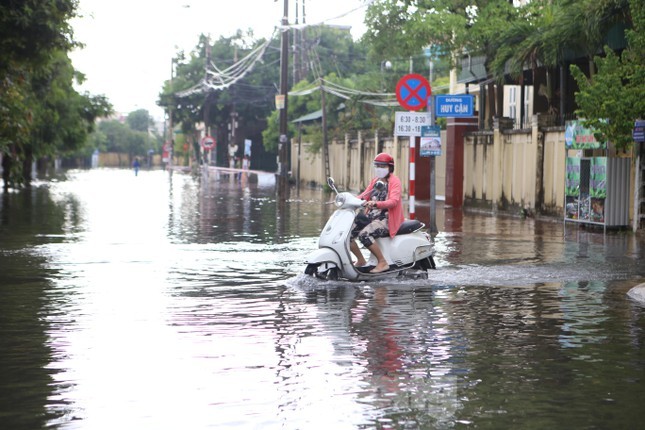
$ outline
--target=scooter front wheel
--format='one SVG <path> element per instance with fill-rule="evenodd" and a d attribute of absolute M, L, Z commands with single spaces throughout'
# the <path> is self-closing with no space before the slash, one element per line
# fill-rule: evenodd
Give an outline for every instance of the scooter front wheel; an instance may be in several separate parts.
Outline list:
<path fill-rule="evenodd" d="M 318 270 L 318 265 L 314 264 L 308 264 L 305 269 L 304 273 L 307 275 L 312 276 L 317 276 Z"/>
<path fill-rule="evenodd" d="M 332 267 L 322 272 L 318 270 L 320 266 L 319 264 L 308 264 L 305 269 L 304 274 L 315 277 L 322 280 L 330 280 L 334 281 L 339 279 L 339 269 L 335 267 Z"/>
<path fill-rule="evenodd" d="M 436 265 L 432 256 L 427 257 L 427 258 L 417 261 L 414 267 L 416 269 L 423 270 L 427 270 L 436 269 Z"/>

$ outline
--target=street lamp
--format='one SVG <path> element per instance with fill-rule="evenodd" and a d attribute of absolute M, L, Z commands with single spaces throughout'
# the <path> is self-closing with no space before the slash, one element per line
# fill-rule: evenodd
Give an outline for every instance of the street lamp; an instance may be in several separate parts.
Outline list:
<path fill-rule="evenodd" d="M 392 63 L 388 60 L 383 60 L 385 61 L 381 61 L 381 69 L 382 87 L 382 91 L 386 91 L 384 72 L 386 70 L 390 70 L 392 67 Z"/>
<path fill-rule="evenodd" d="M 429 81 L 430 85 L 432 85 L 433 77 L 433 70 L 434 66 L 433 59 L 436 56 L 437 50 L 436 46 L 431 45 L 427 45 L 429 46 L 424 47 L 424 56 L 428 59 L 429 63 Z"/>

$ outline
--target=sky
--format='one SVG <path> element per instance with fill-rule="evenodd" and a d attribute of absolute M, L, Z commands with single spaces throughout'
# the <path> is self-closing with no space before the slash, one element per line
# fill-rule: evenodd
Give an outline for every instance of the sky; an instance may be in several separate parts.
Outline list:
<path fill-rule="evenodd" d="M 164 82 L 170 78 L 172 57 L 182 49 L 188 53 L 196 46 L 200 33 L 209 34 L 213 40 L 234 35 L 237 30 L 253 29 L 255 37 L 270 37 L 281 21 L 284 9 L 283 0 L 110 0 L 79 0 L 79 16 L 72 21 L 75 39 L 84 44 L 84 48 L 73 51 L 70 56 L 75 68 L 86 76 L 86 82 L 76 89 L 94 95 L 105 95 L 113 105 L 116 112 L 125 114 L 138 109 L 147 109 L 153 118 L 161 121 L 164 116 L 163 110 L 155 104 Z M 365 0 L 305 0 L 307 24 L 324 22 L 331 25 L 350 25 L 352 36 L 356 39 L 364 33 Z M 295 0 L 289 0 L 289 24 L 295 23 Z M 302 12 L 299 12 L 299 22 L 302 22 Z M 303 0 L 298 0 L 301 9 Z"/>

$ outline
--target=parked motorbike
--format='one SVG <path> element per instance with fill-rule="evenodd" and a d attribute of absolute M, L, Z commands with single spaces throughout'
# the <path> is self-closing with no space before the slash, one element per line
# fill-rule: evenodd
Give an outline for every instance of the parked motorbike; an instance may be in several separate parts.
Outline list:
<path fill-rule="evenodd" d="M 327 183 L 336 194 L 334 203 L 337 208 L 327 222 L 320 235 L 319 248 L 308 256 L 305 274 L 328 280 L 345 279 L 351 281 L 362 281 L 396 277 L 427 278 L 429 269 L 436 269 L 433 257 L 433 244 L 428 234 L 423 231 L 425 224 L 417 220 L 405 220 L 394 237 L 378 238 L 376 241 L 381 249 L 386 260 L 390 266 L 387 271 L 376 273 L 369 273 L 377 264 L 376 258 L 371 253 L 366 266 L 358 267 L 353 266 L 350 244 L 351 231 L 359 209 L 363 208 L 364 201 L 348 192 L 338 192 L 333 178 L 328 178 Z"/>

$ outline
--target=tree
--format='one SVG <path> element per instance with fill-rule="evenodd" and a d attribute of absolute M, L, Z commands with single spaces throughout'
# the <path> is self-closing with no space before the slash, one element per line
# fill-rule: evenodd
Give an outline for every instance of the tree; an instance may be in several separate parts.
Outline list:
<path fill-rule="evenodd" d="M 278 81 L 279 71 L 275 65 L 279 57 L 275 50 L 266 50 L 262 63 L 258 63 L 240 80 L 225 88 L 211 88 L 203 84 L 207 75 L 207 63 L 211 72 L 214 65 L 221 70 L 225 70 L 232 66 L 237 59 L 242 59 L 257 46 L 264 44 L 266 40 L 253 41 L 252 32 L 243 33 L 239 30 L 235 35 L 228 37 L 221 37 L 212 44 L 207 36 L 201 35 L 195 48 L 189 55 L 179 52 L 173 61 L 176 72 L 172 79 L 165 82 L 157 103 L 172 113 L 173 123 L 181 128 L 185 136 L 195 136 L 195 124 L 202 123 L 211 129 L 210 133 L 215 137 L 220 147 L 227 145 L 230 134 L 229 127 L 234 115 L 239 126 L 238 134 L 259 134 L 255 129 L 263 129 L 268 114 L 274 101 L 275 85 Z M 198 139 L 193 139 L 193 145 L 198 144 Z M 226 151 L 219 151 L 219 155 L 224 155 Z M 179 153 L 179 148 L 174 149 Z"/>
<path fill-rule="evenodd" d="M 576 101 L 579 107 L 576 112 L 579 117 L 586 118 L 585 123 L 596 130 L 596 138 L 600 141 L 610 140 L 617 150 L 627 151 L 632 143 L 632 131 L 635 119 L 641 118 L 645 110 L 645 57 L 645 7 L 642 1 L 632 0 L 629 9 L 631 13 L 633 27 L 626 32 L 628 47 L 620 54 L 605 46 L 605 56 L 594 56 L 594 62 L 598 72 L 588 78 L 578 66 L 572 64 L 571 71 L 579 85 L 579 91 L 576 95 Z"/>
<path fill-rule="evenodd" d="M 0 151 L 3 156 L 3 179 L 5 188 L 14 185 L 29 184 L 32 161 L 39 157 L 76 150 L 84 144 L 88 133 L 92 129 L 95 118 L 108 113 L 111 107 L 105 98 L 78 94 L 72 87 L 73 82 L 82 80 L 83 76 L 74 70 L 66 53 L 79 44 L 74 41 L 69 20 L 75 16 L 77 0 L 62 0 L 52 1 L 26 0 L 0 4 L 0 86 Z"/>
<path fill-rule="evenodd" d="M 140 156 L 145 157 L 149 149 L 158 150 L 160 146 L 160 140 L 150 136 L 148 131 L 140 131 L 132 128 L 128 124 L 124 124 L 116 120 L 101 121 L 96 130 L 89 139 L 92 144 L 94 149 L 105 152 L 126 153 L 130 159 L 136 156 Z"/>
<path fill-rule="evenodd" d="M 154 126 L 154 120 L 146 109 L 139 109 L 128 114 L 126 121 L 130 129 L 137 131 L 148 133 L 151 127 Z"/>
<path fill-rule="evenodd" d="M 487 73 L 492 77 L 490 66 L 495 55 L 502 46 L 500 34 L 517 19 L 518 12 L 511 2 L 504 0 L 413 0 L 402 2 L 395 0 L 386 0 L 372 3 L 367 9 L 366 18 L 368 29 L 364 37 L 371 46 L 372 55 L 378 55 L 382 60 L 392 56 L 413 55 L 429 46 L 434 47 L 442 60 L 456 68 L 463 53 L 473 56 L 484 56 Z M 494 82 L 489 82 L 489 116 L 497 114 Z"/>
<path fill-rule="evenodd" d="M 51 61 L 33 72 L 30 82 L 30 103 L 32 116 L 31 131 L 29 144 L 25 149 L 25 181 L 30 175 L 29 167 L 33 159 L 59 155 L 67 155 L 75 152 L 85 146 L 89 134 L 94 128 L 94 121 L 97 117 L 107 115 L 111 110 L 111 106 L 105 97 L 99 96 L 81 95 L 73 87 L 74 81 L 81 81 L 84 77 L 75 71 L 67 54 L 61 51 L 51 53 Z"/>

